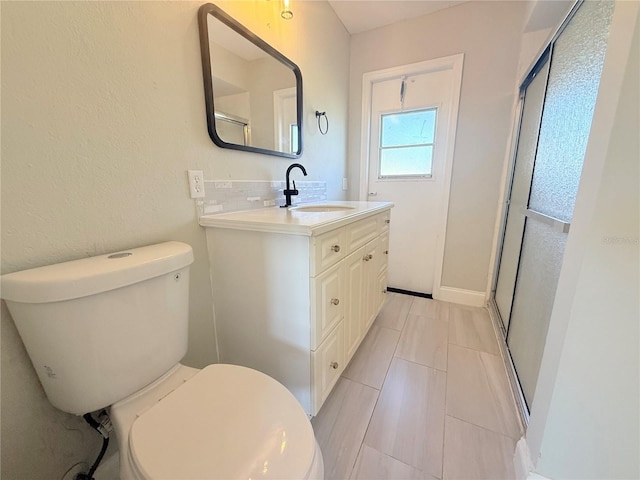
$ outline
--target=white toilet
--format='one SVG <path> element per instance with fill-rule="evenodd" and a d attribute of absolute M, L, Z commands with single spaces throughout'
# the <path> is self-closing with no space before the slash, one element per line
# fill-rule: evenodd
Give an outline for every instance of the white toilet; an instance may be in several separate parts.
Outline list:
<path fill-rule="evenodd" d="M 188 271 L 193 259 L 192 247 L 179 241 L 160 244 L 13 273 L 2 276 L 2 293 L 50 402 L 60 410 L 79 415 L 108 407 L 120 450 L 120 479 L 323 479 L 322 455 L 305 412 L 291 393 L 277 381 L 257 371 L 240 366 L 217 364 L 199 370 L 179 364 L 187 349 L 189 277 Z"/>

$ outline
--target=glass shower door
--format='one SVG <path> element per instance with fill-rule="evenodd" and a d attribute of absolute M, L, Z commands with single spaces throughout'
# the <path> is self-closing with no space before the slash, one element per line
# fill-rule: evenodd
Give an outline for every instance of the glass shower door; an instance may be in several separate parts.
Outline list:
<path fill-rule="evenodd" d="M 541 119 L 543 102 L 546 89 L 549 69 L 549 56 L 547 53 L 541 61 L 541 67 L 532 77 L 522 95 L 523 102 L 518 141 L 510 197 L 508 204 L 506 226 L 500 263 L 500 267 L 495 295 L 495 300 L 505 331 L 509 328 L 509 323 L 516 281 L 517 270 L 525 224 L 525 217 L 522 213 L 522 209 L 528 204 Z"/>
<path fill-rule="evenodd" d="M 502 252 L 495 297 L 497 306 L 506 328 L 507 343 L 527 407 L 532 404 L 566 242 L 574 207 L 607 44 L 608 28 L 613 10 L 613 2 L 583 2 L 550 48 L 549 61 L 538 62 L 538 75 L 525 87 L 525 100 Z M 532 135 L 526 121 L 535 122 L 534 98 L 541 99 L 542 113 L 538 135 Z M 548 72 L 544 94 L 541 90 L 546 67 Z"/>

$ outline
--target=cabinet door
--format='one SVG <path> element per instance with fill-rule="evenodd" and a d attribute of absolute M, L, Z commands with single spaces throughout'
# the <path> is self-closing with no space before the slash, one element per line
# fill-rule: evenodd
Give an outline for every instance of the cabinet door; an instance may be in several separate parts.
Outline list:
<path fill-rule="evenodd" d="M 378 312 L 379 300 L 378 275 L 379 275 L 379 262 L 380 252 L 378 242 L 375 241 L 365 246 L 365 252 L 363 259 L 365 263 L 364 270 L 364 285 L 365 293 L 364 298 L 365 304 L 364 308 L 365 328 L 365 332 L 369 328 Z"/>
<path fill-rule="evenodd" d="M 355 352 L 362 338 L 364 330 L 364 299 L 365 295 L 364 278 L 365 261 L 363 259 L 365 252 L 364 246 L 351 255 L 345 260 L 346 280 L 346 293 L 347 305 L 345 313 L 345 320 L 344 325 L 346 360 L 349 361 Z"/>
<path fill-rule="evenodd" d="M 343 324 L 339 323 L 337 327 L 333 330 L 316 351 L 312 353 L 312 360 L 314 376 L 313 381 L 313 396 L 314 400 L 313 415 L 317 414 L 322 405 L 334 386 L 345 366 L 343 338 Z"/>
<path fill-rule="evenodd" d="M 380 245 L 378 259 L 378 269 L 379 267 L 378 273 L 380 274 L 386 270 L 388 265 L 389 245 L 389 236 L 388 231 L 382 234 L 379 238 L 379 243 Z"/>
<path fill-rule="evenodd" d="M 311 349 L 315 350 L 316 348 L 336 325 L 341 321 L 344 315 L 345 297 L 344 267 L 341 262 L 319 276 L 311 279 L 311 302 L 312 308 L 311 329 L 312 333 L 311 338 Z"/>
<path fill-rule="evenodd" d="M 381 272 L 378 276 L 377 281 L 377 295 L 378 295 L 376 311 L 376 316 L 382 308 L 386 300 L 387 286 L 387 279 L 386 270 Z"/>

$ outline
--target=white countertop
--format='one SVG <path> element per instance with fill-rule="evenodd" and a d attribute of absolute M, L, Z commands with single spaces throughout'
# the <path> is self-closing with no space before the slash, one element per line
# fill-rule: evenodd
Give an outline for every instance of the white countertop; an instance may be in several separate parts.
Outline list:
<path fill-rule="evenodd" d="M 327 201 L 293 206 L 298 207 L 318 205 L 325 206 L 342 206 L 351 208 L 337 211 L 317 212 L 308 212 L 287 208 L 273 207 L 225 213 L 205 215 L 201 216 L 199 220 L 200 225 L 204 227 L 212 227 L 309 236 L 318 235 L 358 220 L 392 208 L 394 204 L 390 202 L 338 201 Z"/>

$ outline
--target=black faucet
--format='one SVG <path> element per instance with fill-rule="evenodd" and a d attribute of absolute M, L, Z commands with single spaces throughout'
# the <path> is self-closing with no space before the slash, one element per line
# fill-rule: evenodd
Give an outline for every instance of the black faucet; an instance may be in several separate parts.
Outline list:
<path fill-rule="evenodd" d="M 283 192 L 285 196 L 285 204 L 280 207 L 285 208 L 291 206 L 291 197 L 299 194 L 299 191 L 296 189 L 295 180 L 293 182 L 293 189 L 290 188 L 290 173 L 293 168 L 299 168 L 306 177 L 307 173 L 305 169 L 302 165 L 298 163 L 294 163 L 289 166 L 286 172 L 286 188 Z"/>

